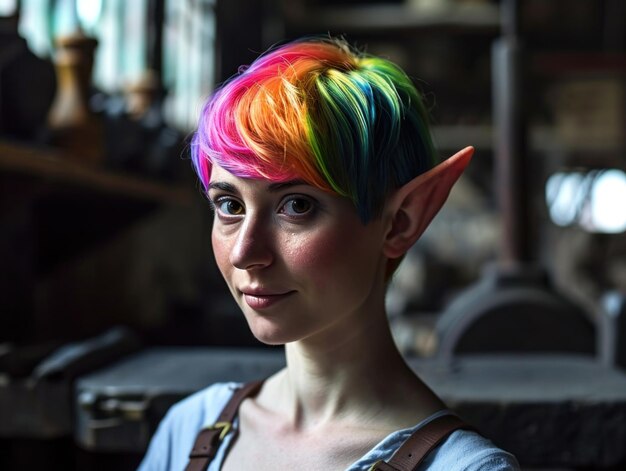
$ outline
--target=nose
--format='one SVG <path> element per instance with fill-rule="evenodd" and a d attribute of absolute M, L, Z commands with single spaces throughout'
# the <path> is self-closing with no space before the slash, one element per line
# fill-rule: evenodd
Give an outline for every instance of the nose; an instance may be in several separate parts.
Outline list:
<path fill-rule="evenodd" d="M 230 253 L 230 261 L 233 266 L 242 270 L 247 270 L 269 266 L 274 261 L 269 224 L 260 217 L 248 214 L 243 222 L 236 236 L 235 242 Z"/>

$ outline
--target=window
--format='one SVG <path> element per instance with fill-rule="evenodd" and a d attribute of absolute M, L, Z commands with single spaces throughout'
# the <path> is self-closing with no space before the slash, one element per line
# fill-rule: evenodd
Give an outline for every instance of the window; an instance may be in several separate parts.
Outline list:
<path fill-rule="evenodd" d="M 182 130 L 190 130 L 195 126 L 201 103 L 210 92 L 215 80 L 215 0 L 22 0 L 19 30 L 28 42 L 32 51 L 41 56 L 49 57 L 54 55 L 54 38 L 82 29 L 85 33 L 98 39 L 93 74 L 93 83 L 98 89 L 111 94 L 119 93 L 127 86 L 140 78 L 148 66 L 148 25 L 151 8 L 157 1 L 162 1 L 164 11 L 162 51 L 163 81 L 167 94 L 164 105 L 165 120 L 171 125 Z M 0 14 L 10 14 L 15 7 L 15 0 L 0 0 Z"/>
<path fill-rule="evenodd" d="M 607 233 L 620 233 L 626 231 L 626 173 L 617 169 L 604 169 L 585 172 L 556 173 L 549 178 L 546 187 L 546 198 L 551 219 L 556 224 L 560 226 L 567 226 L 575 224 L 590 232 Z"/>

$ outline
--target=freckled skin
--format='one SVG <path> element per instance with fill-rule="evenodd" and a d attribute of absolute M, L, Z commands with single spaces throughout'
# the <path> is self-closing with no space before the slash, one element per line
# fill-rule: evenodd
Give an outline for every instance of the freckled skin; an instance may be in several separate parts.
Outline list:
<path fill-rule="evenodd" d="M 384 309 L 386 271 L 389 259 L 401 257 L 418 238 L 447 196 L 450 188 L 469 160 L 473 149 L 467 148 L 428 173 L 415 178 L 388 197 L 381 217 L 364 227 L 350 201 L 294 182 L 277 186 L 265 180 L 240 179 L 215 165 L 212 170 L 209 197 L 216 209 L 212 238 L 217 263 L 230 289 L 241 308 L 255 337 L 269 344 L 285 344 L 286 367 L 267 379 L 256 397 L 244 400 L 239 410 L 240 430 L 221 467 L 225 471 L 255 470 L 296 469 L 303 471 L 346 468 L 391 432 L 412 426 L 445 407 L 439 399 L 414 373 L 406 363 L 394 343 Z"/>
<path fill-rule="evenodd" d="M 383 309 L 384 302 L 383 281 L 386 258 L 382 257 L 383 221 L 374 221 L 365 226 L 361 223 L 351 202 L 347 199 L 326 193 L 306 185 L 299 185 L 276 192 L 268 191 L 268 181 L 238 178 L 216 165 L 212 169 L 211 182 L 224 182 L 233 185 L 238 193 L 232 195 L 211 188 L 208 196 L 214 201 L 233 196 L 243 208 L 243 214 L 234 219 L 222 217 L 218 202 L 212 234 L 212 241 L 217 263 L 235 299 L 241 308 L 253 333 L 260 341 L 270 344 L 281 344 L 306 339 L 319 341 L 332 330 L 348 328 L 357 319 L 369 315 L 370 311 Z M 290 296 L 267 309 L 255 310 L 248 305 L 241 291 L 246 287 L 258 287 L 275 292 L 293 292 Z M 280 212 L 281 206 L 289 195 L 303 195 L 317 201 L 314 211 L 305 217 L 295 220 Z"/>

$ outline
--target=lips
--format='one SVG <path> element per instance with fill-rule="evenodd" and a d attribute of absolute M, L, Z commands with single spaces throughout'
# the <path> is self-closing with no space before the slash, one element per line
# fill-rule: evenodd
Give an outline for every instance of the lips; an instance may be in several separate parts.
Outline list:
<path fill-rule="evenodd" d="M 265 309 L 270 307 L 291 296 L 296 291 L 275 291 L 269 290 L 247 289 L 242 289 L 241 292 L 246 303 L 253 309 Z"/>

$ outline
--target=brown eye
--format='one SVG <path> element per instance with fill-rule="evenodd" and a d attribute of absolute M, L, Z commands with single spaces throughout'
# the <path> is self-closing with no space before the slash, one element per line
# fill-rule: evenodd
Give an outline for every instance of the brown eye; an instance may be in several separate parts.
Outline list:
<path fill-rule="evenodd" d="M 243 209 L 242 205 L 237 202 L 233 201 L 229 201 L 227 205 L 228 210 L 229 214 L 238 215 L 243 213 Z"/>
<path fill-rule="evenodd" d="M 218 211 L 228 216 L 236 216 L 244 214 L 244 209 L 243 205 L 234 199 L 229 199 L 225 198 L 217 201 L 216 204 Z"/>
<path fill-rule="evenodd" d="M 282 207 L 282 212 L 287 215 L 295 217 L 304 215 L 312 211 L 314 207 L 313 202 L 307 198 L 299 197 L 289 199 Z"/>

